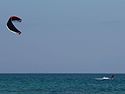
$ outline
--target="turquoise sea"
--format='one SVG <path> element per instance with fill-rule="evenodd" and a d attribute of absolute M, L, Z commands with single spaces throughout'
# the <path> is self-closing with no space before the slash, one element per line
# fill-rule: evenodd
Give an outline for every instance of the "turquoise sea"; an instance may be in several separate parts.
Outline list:
<path fill-rule="evenodd" d="M 112 80 L 106 80 L 102 81 L 98 80 L 95 80 L 95 78 L 106 76 L 111 76 L 111 74 L 0 74 L 0 94 L 125 94 L 125 74 L 115 74 L 115 78 Z"/>

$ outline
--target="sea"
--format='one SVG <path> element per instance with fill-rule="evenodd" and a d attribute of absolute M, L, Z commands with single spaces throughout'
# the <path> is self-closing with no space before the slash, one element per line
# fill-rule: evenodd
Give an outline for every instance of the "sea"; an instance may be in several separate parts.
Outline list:
<path fill-rule="evenodd" d="M 0 74 L 0 94 L 125 94 L 125 74 L 114 74 L 115 76 L 113 80 L 98 80 L 94 78 L 96 78 L 105 77 L 103 76 L 109 77 L 112 75 L 110 74 L 101 74 L 81 73 L 34 73 L 22 74 L 24 73 L 19 74 L 13 73 L 15 74 Z"/>

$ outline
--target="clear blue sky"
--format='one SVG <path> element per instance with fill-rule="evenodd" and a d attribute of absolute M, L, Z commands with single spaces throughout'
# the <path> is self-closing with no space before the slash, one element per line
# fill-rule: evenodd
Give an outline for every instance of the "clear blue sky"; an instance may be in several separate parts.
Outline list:
<path fill-rule="evenodd" d="M 31 72 L 35 72 L 46 73 L 50 72 L 67 73 L 73 72 L 78 73 L 94 72 L 95 73 L 106 72 L 111 73 L 109 72 L 125 73 L 125 0 L 0 0 L 0 72 Z M 22 32 L 21 36 L 18 36 L 8 31 L 6 27 L 6 23 L 8 19 L 11 15 L 16 15 L 22 18 L 22 23 L 16 23 L 16 25 Z"/>

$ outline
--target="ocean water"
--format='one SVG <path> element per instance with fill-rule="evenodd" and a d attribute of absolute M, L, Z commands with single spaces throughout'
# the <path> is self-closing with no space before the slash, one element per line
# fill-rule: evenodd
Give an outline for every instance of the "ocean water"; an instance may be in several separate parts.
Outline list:
<path fill-rule="evenodd" d="M 105 80 L 103 81 L 95 80 L 95 78 L 106 76 L 112 76 L 109 74 L 0 74 L 0 94 L 125 94 L 125 74 L 115 74 L 115 76 L 114 80 Z"/>

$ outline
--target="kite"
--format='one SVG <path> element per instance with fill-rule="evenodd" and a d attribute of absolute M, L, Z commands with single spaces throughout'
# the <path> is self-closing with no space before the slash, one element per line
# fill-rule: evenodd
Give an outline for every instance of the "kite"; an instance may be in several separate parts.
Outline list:
<path fill-rule="evenodd" d="M 7 23 L 7 27 L 11 32 L 16 33 L 20 35 L 21 33 L 21 31 L 20 31 L 15 27 L 13 23 L 14 21 L 21 22 L 22 20 L 22 19 L 16 16 L 11 16 L 8 21 Z"/>

